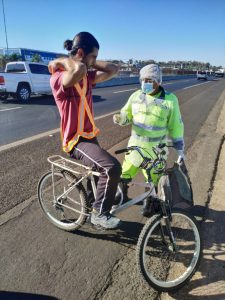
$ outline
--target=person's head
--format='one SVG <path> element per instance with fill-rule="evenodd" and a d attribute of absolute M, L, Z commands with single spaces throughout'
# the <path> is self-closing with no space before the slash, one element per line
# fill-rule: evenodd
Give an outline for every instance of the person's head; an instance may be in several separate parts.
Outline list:
<path fill-rule="evenodd" d="M 66 40 L 64 43 L 64 48 L 69 51 L 72 58 L 81 60 L 83 62 L 89 67 L 95 64 L 97 56 L 98 56 L 99 47 L 100 47 L 98 42 L 93 35 L 88 32 L 80 32 L 75 36 L 73 40 Z"/>
<path fill-rule="evenodd" d="M 162 81 L 162 73 L 160 67 L 156 64 L 150 64 L 148 65 L 147 65 L 140 70 L 140 79 L 142 90 L 144 93 L 153 95 L 153 94 L 157 93 L 160 85 L 161 85 Z"/>

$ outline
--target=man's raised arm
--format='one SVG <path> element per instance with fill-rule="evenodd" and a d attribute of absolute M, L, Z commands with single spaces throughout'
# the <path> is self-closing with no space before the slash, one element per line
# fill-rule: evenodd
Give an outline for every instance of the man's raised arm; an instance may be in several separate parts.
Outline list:
<path fill-rule="evenodd" d="M 118 65 L 109 62 L 101 61 L 96 61 L 95 65 L 92 67 L 97 70 L 97 71 L 94 82 L 93 83 L 95 84 L 101 82 L 106 81 L 112 78 L 118 73 L 119 69 Z"/>
<path fill-rule="evenodd" d="M 87 72 L 87 68 L 86 65 L 78 60 L 74 60 L 70 58 L 59 58 L 49 63 L 49 69 L 50 73 L 54 73 L 55 71 L 59 69 L 64 70 L 63 79 L 63 86 L 66 88 L 71 87 L 78 82 L 85 76 Z"/>

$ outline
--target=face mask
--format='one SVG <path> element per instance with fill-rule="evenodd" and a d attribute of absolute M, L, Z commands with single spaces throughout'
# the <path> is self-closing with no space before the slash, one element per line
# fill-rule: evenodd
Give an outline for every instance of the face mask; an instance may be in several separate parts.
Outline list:
<path fill-rule="evenodd" d="M 153 87 L 153 83 L 147 82 L 142 81 L 142 85 L 141 88 L 142 86 L 142 91 L 147 94 L 149 94 L 153 92 L 154 88 Z"/>

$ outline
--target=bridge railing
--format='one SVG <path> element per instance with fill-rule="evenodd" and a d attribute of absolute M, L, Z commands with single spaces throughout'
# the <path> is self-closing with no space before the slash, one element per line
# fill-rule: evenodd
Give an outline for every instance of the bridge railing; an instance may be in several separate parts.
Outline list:
<path fill-rule="evenodd" d="M 139 82 L 139 77 L 137 76 L 133 77 L 118 77 L 112 78 L 112 79 L 102 83 L 98 83 L 96 86 L 96 88 L 105 87 L 115 86 L 119 85 L 123 85 L 138 84 Z M 187 74 L 185 75 L 164 75 L 162 79 L 163 81 L 176 80 L 183 79 L 196 78 L 196 75 L 194 74 Z"/>

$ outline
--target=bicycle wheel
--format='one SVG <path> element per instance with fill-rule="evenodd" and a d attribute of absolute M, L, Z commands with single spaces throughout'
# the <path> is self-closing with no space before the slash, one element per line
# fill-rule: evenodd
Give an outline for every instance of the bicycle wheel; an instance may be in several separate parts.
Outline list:
<path fill-rule="evenodd" d="M 81 183 L 73 188 L 69 193 L 64 193 L 71 185 L 72 181 L 76 180 L 76 177 L 72 174 L 68 172 L 54 172 L 54 186 L 53 183 L 53 178 L 51 171 L 44 175 L 39 182 L 38 187 L 38 197 L 40 205 L 43 211 L 47 217 L 50 221 L 52 223 L 59 228 L 69 231 L 77 230 L 86 220 L 88 211 L 87 198 L 85 190 Z"/>
<path fill-rule="evenodd" d="M 191 216 L 182 210 L 177 209 L 172 211 L 171 228 L 175 241 L 176 247 L 175 251 L 170 239 L 170 236 L 165 222 L 161 216 L 156 215 L 149 219 L 143 228 L 138 240 L 137 249 L 137 262 L 139 270 L 143 278 L 155 289 L 160 292 L 176 290 L 184 285 L 193 275 L 199 263 L 200 259 L 202 244 L 197 222 L 194 217 Z"/>

